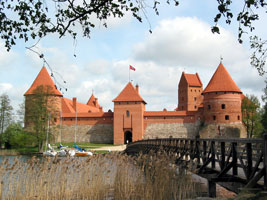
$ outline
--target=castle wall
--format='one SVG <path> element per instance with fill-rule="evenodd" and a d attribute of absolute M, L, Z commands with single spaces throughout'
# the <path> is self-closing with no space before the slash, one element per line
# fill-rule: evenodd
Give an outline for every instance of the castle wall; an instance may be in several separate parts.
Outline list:
<path fill-rule="evenodd" d="M 144 139 L 166 138 L 172 137 L 175 138 L 194 138 L 198 133 L 198 128 L 199 126 L 195 123 L 148 123 L 145 130 Z"/>
<path fill-rule="evenodd" d="M 194 138 L 198 133 L 199 129 L 200 121 L 196 119 L 195 115 L 189 115 L 185 116 L 145 116 L 145 128 L 144 139 L 161 138 L 167 138 L 171 137 L 178 138 Z"/>
<path fill-rule="evenodd" d="M 81 142 L 102 143 L 108 143 L 112 144 L 113 142 L 113 125 L 111 124 L 100 124 L 88 125 L 82 124 L 84 125 L 77 125 L 76 128 L 76 142 Z M 62 142 L 74 142 L 75 138 L 75 125 L 62 125 L 61 132 Z M 56 139 L 57 142 L 60 142 L 59 125 L 58 127 Z"/>

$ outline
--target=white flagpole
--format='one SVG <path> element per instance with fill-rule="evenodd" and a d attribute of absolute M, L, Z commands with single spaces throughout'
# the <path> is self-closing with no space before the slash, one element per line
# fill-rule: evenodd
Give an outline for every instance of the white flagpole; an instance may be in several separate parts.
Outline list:
<path fill-rule="evenodd" d="M 129 67 L 129 83 L 130 81 L 130 65 Z"/>

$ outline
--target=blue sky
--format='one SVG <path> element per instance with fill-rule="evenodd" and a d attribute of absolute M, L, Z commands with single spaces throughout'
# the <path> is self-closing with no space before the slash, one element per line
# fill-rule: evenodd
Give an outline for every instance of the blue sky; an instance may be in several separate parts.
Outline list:
<path fill-rule="evenodd" d="M 260 77 L 255 69 L 250 66 L 249 58 L 251 53 L 247 42 L 240 46 L 237 41 L 237 23 L 233 22 L 230 26 L 221 21 L 221 35 L 211 34 L 210 27 L 214 25 L 213 20 L 216 14 L 217 3 L 213 0 L 202 1 L 188 0 L 181 1 L 179 7 L 169 6 L 163 2 L 159 8 L 160 15 L 156 16 L 151 10 L 147 10 L 148 21 L 138 22 L 129 13 L 122 19 L 108 19 L 108 28 L 102 27 L 100 22 L 96 22 L 96 28 L 92 30 L 90 39 L 78 37 L 76 44 L 69 36 L 59 39 L 57 35 L 51 35 L 41 40 L 38 44 L 36 50 L 44 55 L 51 68 L 62 76 L 66 82 L 65 86 L 69 90 L 63 94 L 68 98 L 77 97 L 79 102 L 86 103 L 93 90 L 104 110 L 113 109 L 112 101 L 128 82 L 128 70 L 130 64 L 136 68 L 136 72 L 131 72 L 131 78 L 134 85 L 138 82 L 141 95 L 147 103 L 146 110 L 161 110 L 165 108 L 172 111 L 177 105 L 177 93 L 178 83 L 182 72 L 193 73 L 198 72 L 205 88 L 220 62 L 220 56 L 223 56 L 223 63 L 240 89 L 246 94 L 254 94 L 260 97 L 265 86 L 264 77 Z M 23 95 L 32 83 L 43 65 L 43 61 L 35 54 L 24 47 L 33 45 L 34 41 L 26 43 L 20 41 L 7 53 L 1 40 L 0 42 L 0 94 L 7 93 L 11 99 L 14 108 L 23 101 Z M 265 14 L 261 14 L 262 20 L 258 22 L 255 33 L 266 39 L 267 37 Z M 235 11 L 243 6 L 235 1 L 232 7 Z M 57 81 L 63 84 L 61 78 L 57 75 Z M 150 25 L 153 33 L 149 33 Z M 248 40 L 247 35 L 243 39 Z"/>

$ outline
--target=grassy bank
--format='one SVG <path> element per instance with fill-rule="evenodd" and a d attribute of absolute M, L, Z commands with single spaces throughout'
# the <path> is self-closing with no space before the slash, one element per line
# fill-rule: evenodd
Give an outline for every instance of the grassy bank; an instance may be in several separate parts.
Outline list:
<path fill-rule="evenodd" d="M 20 147 L 22 148 L 6 149 L 0 149 L 0 155 L 4 156 L 7 155 L 21 155 L 34 154 L 38 153 L 38 148 L 36 147 Z M 93 150 L 97 148 L 104 147 L 115 146 L 117 145 L 109 144 L 103 144 L 85 143 L 75 143 L 81 148 L 83 148 L 89 150 Z M 74 143 L 73 142 L 71 143 L 62 143 L 63 146 L 69 146 L 67 147 L 72 148 L 74 147 Z M 96 153 L 106 153 L 109 151 L 101 150 L 97 150 L 93 152 Z M 57 148 L 60 144 L 61 143 L 55 143 L 57 144 L 52 144 L 53 147 Z"/>
<path fill-rule="evenodd" d="M 91 199 L 95 200 L 110 199 L 122 200 L 127 199 L 161 200 L 170 199 L 188 199 L 197 197 L 199 191 L 196 183 L 192 181 L 191 175 L 188 175 L 183 168 L 179 168 L 173 164 L 173 159 L 161 153 L 146 155 L 141 155 L 138 157 L 133 157 L 116 153 L 100 154 L 87 158 L 67 158 L 63 159 L 57 158 L 52 158 L 44 159 L 40 162 L 36 157 L 25 163 L 15 159 L 12 164 L 5 160 L 0 165 L 0 182 L 2 183 L 0 189 L 0 199 Z"/>

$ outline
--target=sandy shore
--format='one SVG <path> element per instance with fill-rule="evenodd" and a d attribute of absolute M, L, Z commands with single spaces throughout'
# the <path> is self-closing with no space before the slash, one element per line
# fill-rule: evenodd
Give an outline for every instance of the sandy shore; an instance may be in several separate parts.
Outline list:
<path fill-rule="evenodd" d="M 124 151 L 126 149 L 126 145 L 120 145 L 116 146 L 108 146 L 104 147 L 106 146 L 102 147 L 93 149 L 91 150 L 99 150 L 114 151 Z"/>

